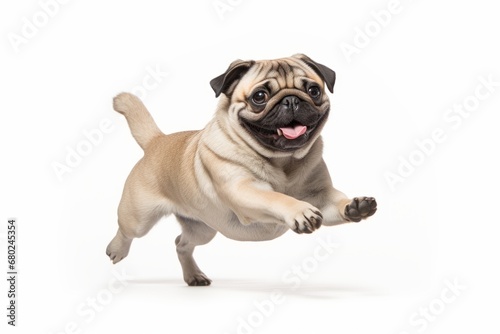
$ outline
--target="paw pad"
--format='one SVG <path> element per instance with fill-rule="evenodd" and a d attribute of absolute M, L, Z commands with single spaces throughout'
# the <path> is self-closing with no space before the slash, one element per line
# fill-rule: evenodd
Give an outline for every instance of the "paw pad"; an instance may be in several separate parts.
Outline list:
<path fill-rule="evenodd" d="M 377 209 L 377 203 L 374 197 L 355 197 L 345 208 L 344 214 L 346 218 L 350 221 L 354 222 L 358 222 L 373 215 Z"/>

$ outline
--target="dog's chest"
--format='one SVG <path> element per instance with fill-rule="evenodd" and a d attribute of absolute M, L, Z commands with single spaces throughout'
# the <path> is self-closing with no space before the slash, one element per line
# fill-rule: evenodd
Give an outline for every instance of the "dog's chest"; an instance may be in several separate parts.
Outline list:
<path fill-rule="evenodd" d="M 293 197 L 299 196 L 302 192 L 306 186 L 305 183 L 305 174 L 301 167 L 296 165 L 291 166 L 287 165 L 283 166 L 279 165 L 280 166 L 270 166 L 270 167 L 266 176 L 266 181 L 272 186 L 273 190 Z"/>

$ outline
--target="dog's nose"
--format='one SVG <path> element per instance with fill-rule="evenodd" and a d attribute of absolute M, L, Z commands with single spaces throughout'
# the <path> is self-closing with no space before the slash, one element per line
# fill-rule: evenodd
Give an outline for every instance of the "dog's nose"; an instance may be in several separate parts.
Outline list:
<path fill-rule="evenodd" d="M 292 111 L 296 111 L 300 102 L 299 98 L 295 96 L 287 96 L 282 100 L 281 104 L 285 106 Z"/>

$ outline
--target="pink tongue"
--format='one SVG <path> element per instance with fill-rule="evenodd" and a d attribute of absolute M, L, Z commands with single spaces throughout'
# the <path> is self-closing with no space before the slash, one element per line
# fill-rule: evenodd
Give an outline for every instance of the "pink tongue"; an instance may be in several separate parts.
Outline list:
<path fill-rule="evenodd" d="M 290 139 L 295 139 L 302 135 L 307 131 L 307 127 L 302 125 L 298 125 L 293 128 L 289 127 L 284 128 L 280 128 L 285 138 Z"/>

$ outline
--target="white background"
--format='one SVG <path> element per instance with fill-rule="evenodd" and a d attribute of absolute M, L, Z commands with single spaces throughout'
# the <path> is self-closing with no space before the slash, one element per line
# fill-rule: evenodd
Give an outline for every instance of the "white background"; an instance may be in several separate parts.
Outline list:
<path fill-rule="evenodd" d="M 1 4 L 1 141 L 1 267 L 6 270 L 6 227 L 9 216 L 18 218 L 19 241 L 18 328 L 6 326 L 7 283 L 1 279 L 2 332 L 37 333 L 299 333 L 418 333 L 495 332 L 499 330 L 498 202 L 500 76 L 499 11 L 487 0 L 456 1 L 402 0 L 383 28 L 374 18 L 388 7 L 389 1 L 231 1 L 231 10 L 218 14 L 212 0 L 170 1 L 89 1 L 61 3 L 45 23 L 39 1 L 20 1 Z M 233 59 L 259 59 L 282 57 L 301 52 L 337 71 L 337 78 L 330 119 L 324 131 L 325 157 L 336 186 L 350 196 L 376 196 L 380 210 L 368 222 L 322 229 L 309 236 L 290 233 L 274 241 L 259 243 L 240 243 L 218 236 L 209 244 L 198 248 L 194 254 L 200 266 L 214 281 L 210 288 L 190 288 L 184 285 L 173 242 L 180 229 L 172 217 L 162 220 L 147 236 L 134 242 L 129 257 L 114 267 L 105 254 L 105 247 L 116 231 L 116 210 L 126 176 L 143 153 L 131 137 L 125 120 L 111 109 L 111 98 L 119 92 L 137 89 L 153 68 L 166 73 L 143 98 L 161 129 L 166 133 L 203 127 L 210 119 L 217 103 L 208 81 L 222 73 Z M 60 180 L 53 169 L 54 162 L 64 164 L 68 152 L 87 140 L 83 132 L 97 129 L 106 118 L 113 126 L 83 160 Z M 498 83 L 461 123 L 444 118 L 450 108 L 473 100 L 480 76 Z M 402 160 L 412 158 L 420 164 L 392 188 L 386 180 L 387 173 L 397 173 Z M 440 128 L 446 139 L 425 153 L 418 153 L 417 141 L 427 140 Z M 24 25 L 35 20 L 40 27 L 16 49 L 10 41 L 14 34 L 22 36 Z M 312 256 L 324 240 L 338 246 L 321 262 Z M 310 271 L 298 280 L 298 287 L 285 279 L 295 265 Z M 108 287 L 118 271 L 127 273 L 125 287 L 115 283 L 112 293 Z M 349 58 L 342 52 L 341 45 L 362 46 Z M 273 291 L 282 295 L 279 304 L 268 306 Z M 446 282 L 462 286 L 454 296 Z M 368 40 L 358 32 L 370 28 Z M 260 311 L 255 303 L 268 305 L 267 311 Z M 97 300 L 96 310 L 90 307 L 92 299 Z M 418 313 L 430 310 L 427 319 Z"/>

